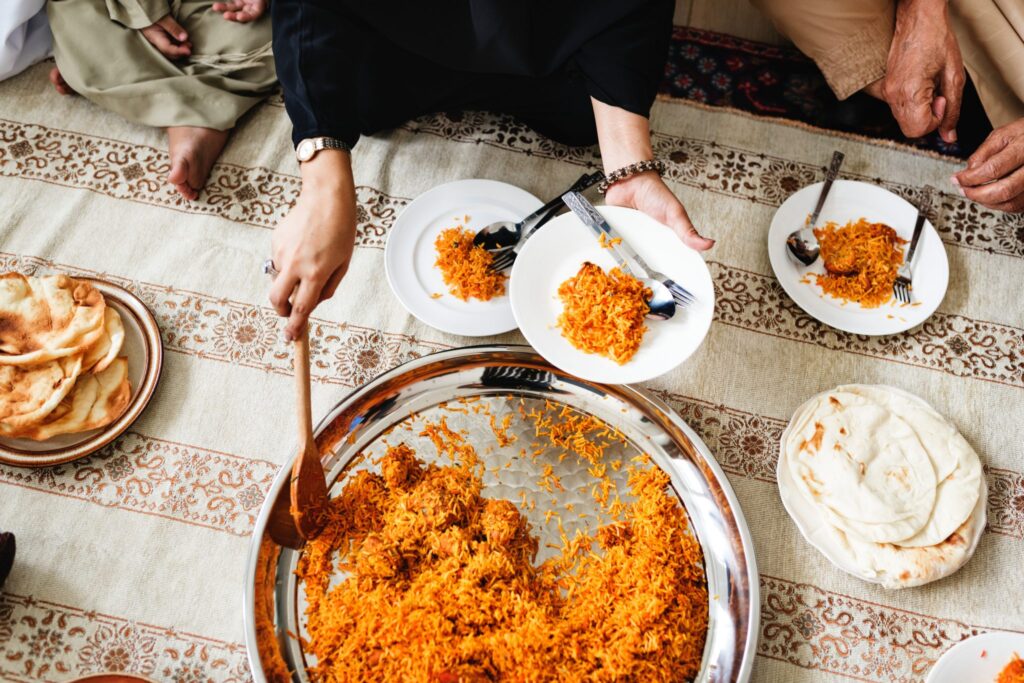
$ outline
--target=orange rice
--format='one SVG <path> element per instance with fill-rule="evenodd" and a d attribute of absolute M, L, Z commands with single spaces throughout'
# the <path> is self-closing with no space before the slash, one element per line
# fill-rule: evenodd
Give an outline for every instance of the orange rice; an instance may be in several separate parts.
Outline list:
<path fill-rule="evenodd" d="M 835 298 L 859 303 L 865 308 L 875 308 L 889 301 L 893 295 L 893 287 L 899 266 L 903 263 L 903 245 L 907 241 L 898 237 L 894 229 L 882 223 L 872 223 L 863 218 L 840 227 L 832 221 L 814 231 L 820 243 L 821 255 L 826 270 L 825 274 L 815 274 L 816 281 L 825 293 Z"/>
<path fill-rule="evenodd" d="M 423 429 L 440 453 L 456 460 L 451 466 L 425 465 L 406 444 L 391 446 L 379 463 L 380 474 L 363 471 L 354 475 L 331 505 L 326 530 L 307 546 L 297 571 L 306 588 L 309 641 L 304 648 L 318 658 L 313 679 L 326 682 L 359 680 L 444 682 L 504 680 L 533 681 L 690 680 L 699 670 L 708 623 L 708 600 L 701 550 L 676 499 L 667 492 L 669 479 L 659 468 L 630 466 L 628 483 L 635 500 L 624 508 L 621 518 L 590 535 L 562 536 L 561 554 L 536 567 L 537 540 L 528 521 L 511 501 L 483 497 L 477 456 L 463 435 L 440 423 Z M 548 437 L 554 424 L 544 418 L 537 427 Z M 332 587 L 328 583 L 339 569 L 348 577 Z M 567 445 L 576 441 L 570 435 L 557 440 Z M 593 425 L 579 424 L 591 434 Z"/>
<path fill-rule="evenodd" d="M 489 269 L 494 257 L 483 248 L 472 243 L 476 233 L 460 226 L 443 230 L 434 241 L 437 254 L 435 265 L 440 269 L 444 282 L 453 296 L 464 301 L 474 298 L 486 301 L 505 294 L 505 281 L 507 277 L 502 273 L 494 273 Z"/>
<path fill-rule="evenodd" d="M 607 273 L 594 263 L 585 262 L 577 274 L 560 285 L 558 294 L 563 304 L 563 311 L 557 320 L 563 336 L 577 349 L 606 356 L 621 365 L 629 361 L 639 348 L 647 328 L 644 322 L 652 292 L 638 280 L 615 267 Z"/>
<path fill-rule="evenodd" d="M 996 683 L 1024 683 L 1024 659 L 1021 659 L 1019 655 L 1015 653 L 1013 657 L 1010 661 L 1002 670 L 996 680 Z"/>

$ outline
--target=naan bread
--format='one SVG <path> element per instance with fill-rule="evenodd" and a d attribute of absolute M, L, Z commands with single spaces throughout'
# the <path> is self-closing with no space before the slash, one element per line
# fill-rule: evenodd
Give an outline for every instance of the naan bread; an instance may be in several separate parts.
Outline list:
<path fill-rule="evenodd" d="M 73 388 L 82 366 L 82 355 L 74 355 L 26 367 L 6 365 L 0 365 L 0 434 L 8 434 L 43 420 L 54 410 Z"/>
<path fill-rule="evenodd" d="M 44 440 L 62 434 L 75 433 L 103 427 L 120 417 L 131 401 L 127 360 L 122 357 L 114 360 L 103 372 L 81 376 L 72 391 L 54 413 L 60 417 L 24 429 L 11 436 L 38 440 Z"/>
<path fill-rule="evenodd" d="M 950 537 L 968 518 L 976 506 L 983 477 L 980 458 L 954 425 L 948 421 L 923 400 L 911 394 L 894 389 L 861 385 L 853 385 L 836 389 L 862 396 L 888 408 L 907 423 L 914 431 L 932 460 L 938 482 L 936 501 L 927 524 L 915 536 L 898 541 L 901 547 L 922 547 L 935 545 Z"/>
<path fill-rule="evenodd" d="M 979 457 L 955 427 L 921 399 L 906 392 L 883 386 L 850 385 L 839 387 L 806 403 L 798 409 L 784 435 L 777 470 L 779 489 L 783 502 L 805 536 L 832 561 L 848 572 L 891 588 L 915 586 L 947 576 L 961 567 L 972 556 L 985 524 L 986 487 Z M 917 533 L 896 543 L 871 541 L 870 523 L 842 518 L 819 498 L 807 493 L 818 484 L 797 480 L 801 468 L 790 463 L 790 454 L 809 447 L 807 435 L 819 446 L 818 451 L 826 450 L 828 426 L 820 419 L 830 411 L 822 407 L 827 402 L 834 412 L 843 412 L 846 406 L 871 405 L 884 409 L 904 422 L 914 433 L 927 454 L 937 478 L 936 495 L 926 523 Z"/>
<path fill-rule="evenodd" d="M 797 488 L 812 502 L 819 505 L 833 524 L 865 541 L 896 542 L 915 535 L 927 524 L 936 498 L 937 481 L 931 460 L 911 427 L 890 411 L 855 394 L 837 391 L 817 399 L 796 424 L 786 447 L 791 472 Z"/>
<path fill-rule="evenodd" d="M 863 577 L 873 580 L 888 588 L 903 588 L 921 585 L 948 576 L 963 566 L 973 553 L 985 520 L 982 490 L 976 489 L 973 496 L 977 504 L 965 520 L 944 539 L 935 544 L 921 547 L 907 547 L 888 544 L 867 543 L 853 538 L 834 528 L 840 544 L 849 554 L 848 560 Z"/>
<path fill-rule="evenodd" d="M 86 350 L 83 362 L 83 371 L 102 372 L 117 357 L 123 343 L 125 333 L 121 317 L 115 308 L 107 305 L 104 312 L 104 328 L 100 338 Z"/>
<path fill-rule="evenodd" d="M 0 365 L 28 365 L 82 353 L 103 334 L 105 302 L 101 293 L 89 284 L 61 275 L 42 277 L 26 277 L 17 273 L 0 274 Z"/>

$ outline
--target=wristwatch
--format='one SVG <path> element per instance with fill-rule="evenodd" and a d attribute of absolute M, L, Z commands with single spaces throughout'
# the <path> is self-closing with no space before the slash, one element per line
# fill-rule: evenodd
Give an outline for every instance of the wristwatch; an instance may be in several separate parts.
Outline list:
<path fill-rule="evenodd" d="M 340 139 L 323 136 L 321 137 L 307 138 L 300 141 L 296 148 L 296 157 L 299 162 L 305 162 L 311 160 L 320 150 L 327 149 L 337 149 L 347 151 L 351 151 L 351 147 L 346 143 Z"/>

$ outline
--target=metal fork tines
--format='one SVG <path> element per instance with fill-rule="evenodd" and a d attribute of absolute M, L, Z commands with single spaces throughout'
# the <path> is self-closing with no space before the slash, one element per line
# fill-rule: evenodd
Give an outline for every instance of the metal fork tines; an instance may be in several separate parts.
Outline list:
<path fill-rule="evenodd" d="M 490 270 L 494 272 L 500 272 L 509 268 L 513 265 L 517 256 L 516 252 L 511 248 L 509 248 L 495 255 L 493 260 L 490 266 Z"/>
<path fill-rule="evenodd" d="M 684 307 L 691 304 L 695 301 L 695 297 L 688 290 L 669 278 L 666 278 L 662 281 L 668 289 L 677 305 Z"/>
<path fill-rule="evenodd" d="M 899 266 L 896 278 L 893 285 L 893 293 L 896 299 L 904 304 L 910 304 L 912 300 L 912 262 L 931 204 L 931 199 L 934 188 L 927 184 L 923 190 L 923 195 L 918 209 L 918 213 L 909 249 L 903 263 Z"/>

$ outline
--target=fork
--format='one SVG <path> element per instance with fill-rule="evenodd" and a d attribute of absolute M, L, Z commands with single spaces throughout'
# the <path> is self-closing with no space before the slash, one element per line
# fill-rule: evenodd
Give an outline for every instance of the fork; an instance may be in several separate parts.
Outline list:
<path fill-rule="evenodd" d="M 893 292 L 896 299 L 905 304 L 912 303 L 912 262 L 931 204 L 931 199 L 934 188 L 929 185 L 925 185 L 909 249 L 906 257 L 898 269 L 897 277 L 893 285 Z"/>
<path fill-rule="evenodd" d="M 685 307 L 696 302 L 693 294 L 663 273 L 652 268 L 636 252 L 609 224 L 599 212 L 579 193 L 569 192 L 562 196 L 564 201 L 579 219 L 597 233 L 603 233 L 610 242 L 613 254 L 619 254 L 628 262 L 627 267 L 638 279 L 664 286 L 668 291 L 674 303 L 681 308 Z M 658 298 L 657 291 L 651 303 Z M 670 313 L 666 317 L 671 317 Z"/>

